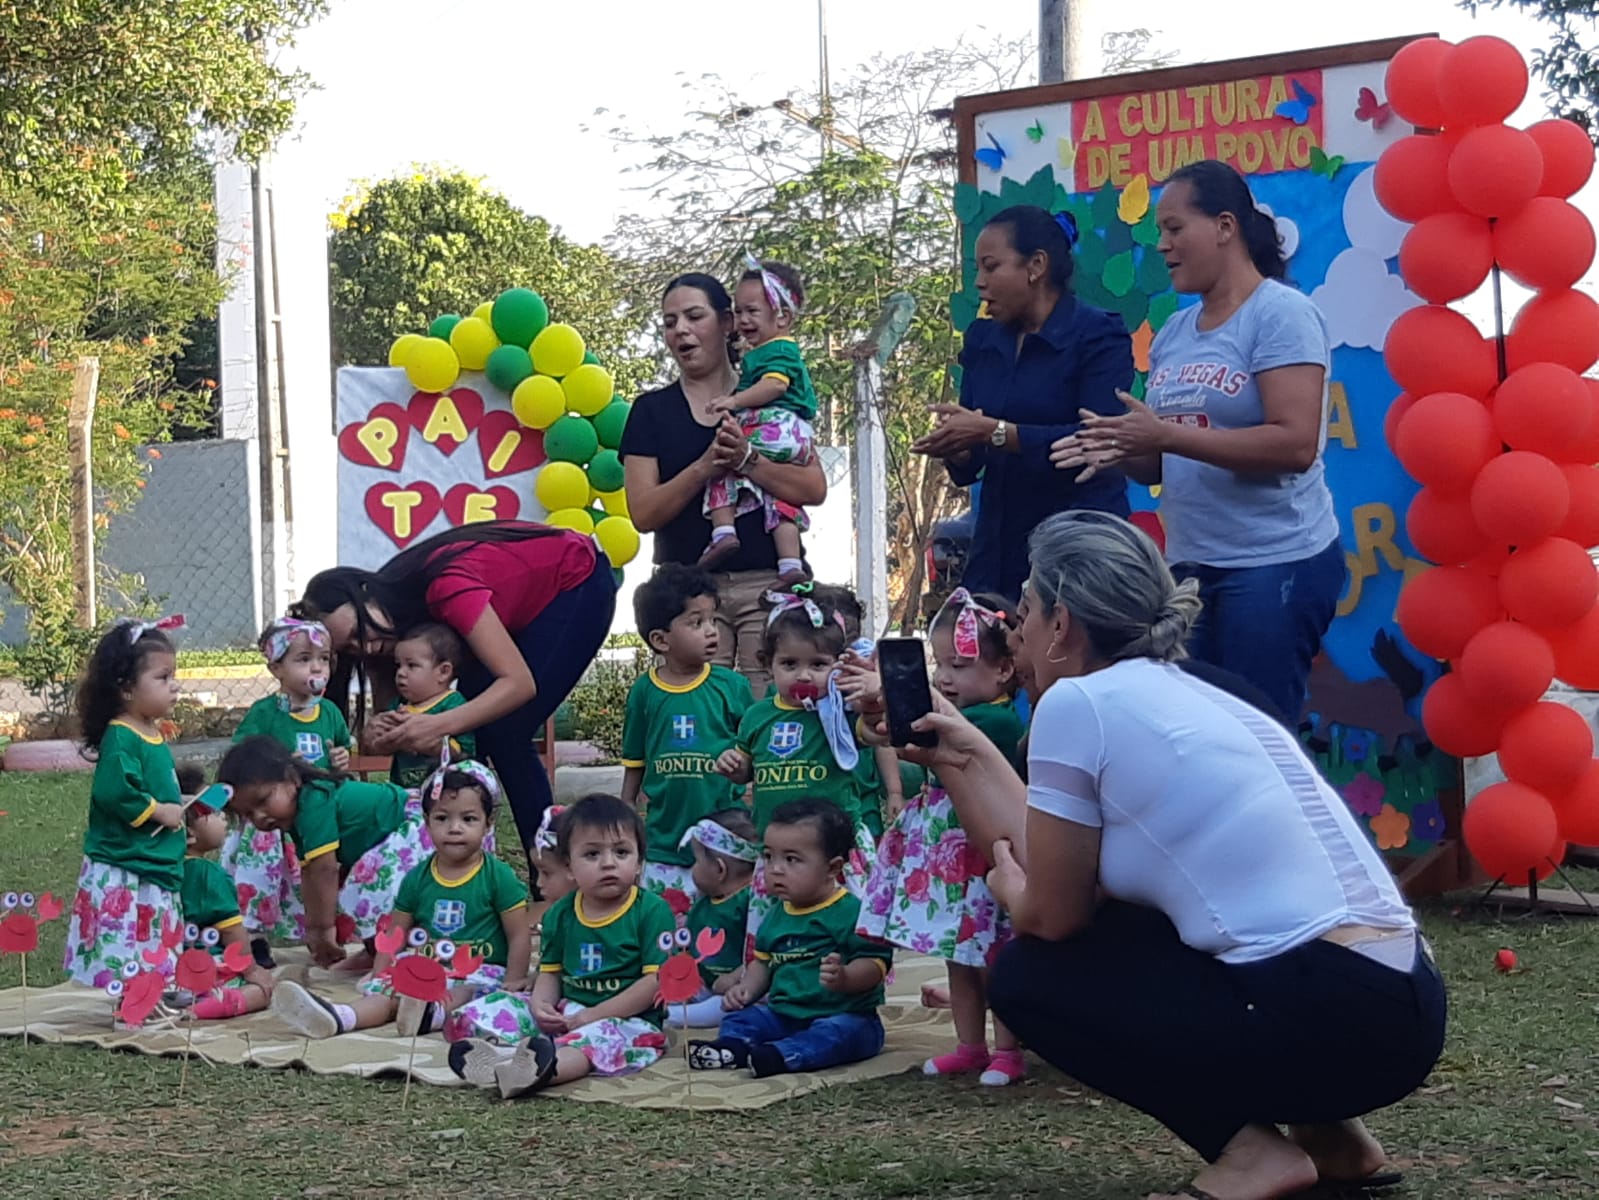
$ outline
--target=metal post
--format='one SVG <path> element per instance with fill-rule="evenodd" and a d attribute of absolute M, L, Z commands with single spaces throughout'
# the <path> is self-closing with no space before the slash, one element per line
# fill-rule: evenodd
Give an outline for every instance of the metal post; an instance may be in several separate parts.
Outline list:
<path fill-rule="evenodd" d="M 75 611 L 80 627 L 92 630 L 97 625 L 96 560 L 94 538 L 95 504 L 92 473 L 92 426 L 96 403 L 100 363 L 97 357 L 82 357 L 76 365 L 69 409 L 68 452 L 70 468 L 70 523 Z"/>
<path fill-rule="evenodd" d="M 881 393 L 882 369 L 908 329 L 915 310 L 914 298 L 902 292 L 891 295 L 880 317 L 855 354 L 854 399 L 853 497 L 856 538 L 856 591 L 863 605 L 863 632 L 875 638 L 887 632 L 889 618 L 887 587 L 887 488 L 888 462 Z"/>
<path fill-rule="evenodd" d="M 1039 83 L 1044 84 L 1086 77 L 1090 72 L 1087 60 L 1086 0 L 1039 0 Z"/>

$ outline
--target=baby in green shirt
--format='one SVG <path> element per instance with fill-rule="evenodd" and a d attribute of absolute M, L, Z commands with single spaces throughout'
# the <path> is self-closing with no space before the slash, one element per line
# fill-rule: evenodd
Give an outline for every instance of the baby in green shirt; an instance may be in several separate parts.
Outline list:
<path fill-rule="evenodd" d="M 391 734 L 398 726 L 391 714 L 444 713 L 467 702 L 453 686 L 466 651 L 460 637 L 451 627 L 438 622 L 426 622 L 408 629 L 395 644 L 395 685 L 398 696 L 385 713 L 374 720 L 362 740 L 366 749 L 373 754 L 392 754 L 390 781 L 415 792 L 440 765 L 441 753 L 425 754 L 399 750 L 393 747 Z M 473 759 L 476 754 L 475 735 L 463 732 L 450 739 L 450 759 Z"/>

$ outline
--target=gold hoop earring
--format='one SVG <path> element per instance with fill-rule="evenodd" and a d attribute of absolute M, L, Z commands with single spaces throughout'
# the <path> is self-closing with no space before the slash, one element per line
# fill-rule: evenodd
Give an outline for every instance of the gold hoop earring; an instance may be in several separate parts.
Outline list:
<path fill-rule="evenodd" d="M 1071 659 L 1070 652 L 1061 658 L 1056 658 L 1046 653 L 1046 660 L 1053 665 L 1061 665 L 1069 663 Z"/>

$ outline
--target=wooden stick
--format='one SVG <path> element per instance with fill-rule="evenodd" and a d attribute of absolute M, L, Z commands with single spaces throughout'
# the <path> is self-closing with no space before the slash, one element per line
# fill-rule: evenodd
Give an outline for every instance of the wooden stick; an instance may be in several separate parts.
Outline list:
<path fill-rule="evenodd" d="M 184 1094 L 192 1044 L 192 1037 L 194 1029 L 193 1017 L 191 1013 L 188 1023 L 182 1067 L 180 1073 L 180 1082 L 178 1096 L 181 1100 Z"/>
<path fill-rule="evenodd" d="M 27 954 L 25 951 L 21 956 L 21 1002 L 24 1050 L 27 1049 L 29 1037 L 28 1032 L 27 999 Z"/>
<path fill-rule="evenodd" d="M 683 1052 L 687 1077 L 686 1087 L 687 1097 L 692 1101 L 692 1085 L 693 1071 L 690 1059 L 688 1034 L 689 1030 L 687 1000 L 681 1002 L 683 1026 Z"/>
<path fill-rule="evenodd" d="M 402 1112 L 407 1107 L 418 1034 L 413 1033 L 410 1044 L 410 1050 L 407 1062 L 405 1082 L 402 1097 Z"/>

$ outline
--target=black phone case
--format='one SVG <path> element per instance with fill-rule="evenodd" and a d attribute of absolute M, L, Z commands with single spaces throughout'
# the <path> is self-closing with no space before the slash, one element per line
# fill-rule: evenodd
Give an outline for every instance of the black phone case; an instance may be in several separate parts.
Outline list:
<path fill-rule="evenodd" d="M 915 731 L 911 727 L 913 722 L 932 712 L 932 701 L 926 666 L 924 643 L 919 638 L 885 638 L 878 642 L 879 669 L 882 680 L 890 743 L 895 746 L 913 745 L 927 748 L 937 744 L 936 733 Z"/>

